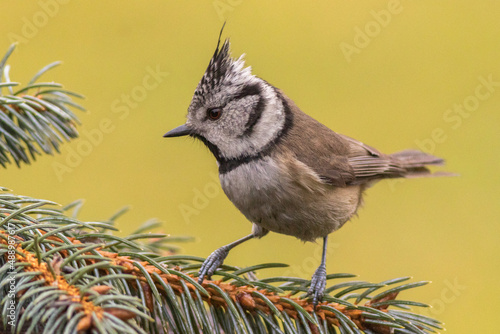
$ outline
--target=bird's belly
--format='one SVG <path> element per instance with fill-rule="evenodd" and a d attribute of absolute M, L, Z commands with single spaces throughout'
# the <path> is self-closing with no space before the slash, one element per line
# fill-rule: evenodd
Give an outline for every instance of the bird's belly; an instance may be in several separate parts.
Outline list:
<path fill-rule="evenodd" d="M 360 192 L 359 187 L 337 188 L 324 184 L 318 183 L 317 188 L 304 188 L 297 184 L 289 175 L 285 175 L 272 159 L 265 158 L 242 165 L 228 173 L 220 176 L 222 188 L 228 197 L 239 210 L 252 222 L 264 228 L 274 232 L 290 235 L 305 241 L 311 241 L 325 236 L 341 227 L 355 212 L 359 203 Z"/>

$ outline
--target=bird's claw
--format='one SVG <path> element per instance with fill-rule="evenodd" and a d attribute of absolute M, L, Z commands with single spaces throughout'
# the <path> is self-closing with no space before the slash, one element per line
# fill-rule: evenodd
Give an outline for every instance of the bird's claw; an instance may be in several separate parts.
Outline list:
<path fill-rule="evenodd" d="M 198 283 L 201 284 L 206 276 L 209 280 L 213 274 L 222 264 L 227 256 L 229 252 L 229 248 L 224 246 L 218 249 L 211 253 L 203 263 L 199 271 L 198 276 Z"/>
<path fill-rule="evenodd" d="M 316 307 L 323 297 L 326 285 L 326 269 L 325 265 L 320 265 L 315 272 L 312 277 L 310 286 L 308 291 L 307 296 L 312 296 L 313 302 L 314 307 Z"/>

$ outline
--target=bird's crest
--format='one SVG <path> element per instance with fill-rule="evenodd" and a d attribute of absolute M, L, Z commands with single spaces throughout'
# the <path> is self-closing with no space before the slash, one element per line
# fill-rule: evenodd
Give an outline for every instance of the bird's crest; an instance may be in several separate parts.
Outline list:
<path fill-rule="evenodd" d="M 230 41 L 227 37 L 221 47 L 221 37 L 225 23 L 220 32 L 216 49 L 202 78 L 195 92 L 195 96 L 201 97 L 209 91 L 218 86 L 239 85 L 254 77 L 251 73 L 251 68 L 249 67 L 244 68 L 245 64 L 243 59 L 244 55 L 242 55 L 237 59 L 232 59 L 230 52 Z"/>

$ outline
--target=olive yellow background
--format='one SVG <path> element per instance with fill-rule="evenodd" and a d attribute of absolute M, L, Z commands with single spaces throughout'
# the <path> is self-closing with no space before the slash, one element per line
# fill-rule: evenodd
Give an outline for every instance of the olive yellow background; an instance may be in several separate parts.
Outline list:
<path fill-rule="evenodd" d="M 287 1 L 218 0 L 214 1 L 0 1 L 0 54 L 4 53 L 14 39 L 20 43 L 9 61 L 12 80 L 25 84 L 42 66 L 59 59 L 64 64 L 46 74 L 41 81 L 55 81 L 87 97 L 81 104 L 89 111 L 77 113 L 82 122 L 80 138 L 63 145 L 59 155 L 39 157 L 35 164 L 18 169 L 13 165 L 0 172 L 0 184 L 19 194 L 52 200 L 64 204 L 79 198 L 87 200 L 80 217 L 86 220 L 105 220 L 126 204 L 132 208 L 118 223 L 122 235 L 132 232 L 142 221 L 155 217 L 164 222 L 164 231 L 173 235 L 193 235 L 196 241 L 182 245 L 182 253 L 205 257 L 216 248 L 248 234 L 251 226 L 224 195 L 218 183 L 216 161 L 202 144 L 189 138 L 163 139 L 163 133 L 184 122 L 191 96 L 212 55 L 222 23 L 227 21 L 223 36 L 231 38 L 234 57 L 244 53 L 254 73 L 285 91 L 304 111 L 336 131 L 348 135 L 389 153 L 408 148 L 422 148 L 447 159 L 445 170 L 459 173 L 460 177 L 383 181 L 367 191 L 359 216 L 330 237 L 327 272 L 356 272 L 361 280 L 376 281 L 403 276 L 432 281 L 431 285 L 404 293 L 399 297 L 430 303 L 435 307 L 424 312 L 445 322 L 449 333 L 491 333 L 498 316 L 500 228 L 499 182 L 500 144 L 500 2 L 494 1 Z M 225 262 L 242 266 L 268 262 L 289 262 L 290 268 L 262 271 L 259 275 L 291 275 L 309 278 L 319 263 L 320 244 L 303 243 L 289 236 L 271 234 L 260 240 L 250 241 L 232 251 Z"/>

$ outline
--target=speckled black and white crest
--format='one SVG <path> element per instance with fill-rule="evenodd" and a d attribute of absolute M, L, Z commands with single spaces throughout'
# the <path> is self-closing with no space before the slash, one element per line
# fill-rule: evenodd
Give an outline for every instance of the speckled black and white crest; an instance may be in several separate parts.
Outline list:
<path fill-rule="evenodd" d="M 230 90 L 226 93 L 232 93 L 233 89 L 237 89 L 243 85 L 247 84 L 255 79 L 255 77 L 251 72 L 251 67 L 246 67 L 243 59 L 244 55 L 242 55 L 237 59 L 232 59 L 230 52 L 230 45 L 229 38 L 225 39 L 224 43 L 220 47 L 221 37 L 219 37 L 216 49 L 202 78 L 199 83 L 194 93 L 193 102 L 204 102 L 205 98 L 211 93 L 225 89 Z"/>
<path fill-rule="evenodd" d="M 220 84 L 223 79 L 230 68 L 233 61 L 230 56 L 230 46 L 229 39 L 226 39 L 221 47 L 219 49 L 220 43 L 220 38 L 219 38 L 217 46 L 213 56 L 199 84 L 201 88 L 205 87 L 210 87 L 213 89 L 215 86 Z"/>

